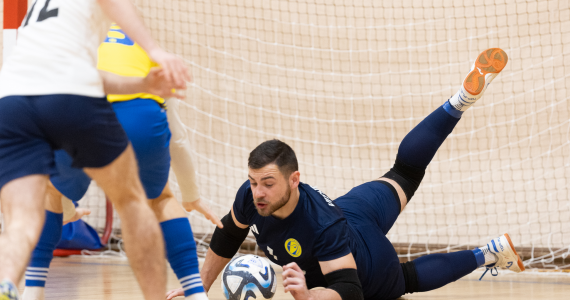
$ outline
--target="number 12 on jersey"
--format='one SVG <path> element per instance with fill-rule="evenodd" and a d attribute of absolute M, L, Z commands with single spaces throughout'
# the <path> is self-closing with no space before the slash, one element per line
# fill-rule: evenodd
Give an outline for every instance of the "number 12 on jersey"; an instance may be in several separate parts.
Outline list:
<path fill-rule="evenodd" d="M 41 9 L 37 18 L 36 22 L 41 22 L 49 18 L 56 17 L 58 16 L 59 9 L 55 8 L 49 9 L 50 0 L 36 0 L 32 6 L 24 20 L 25 20 L 23 26 L 24 27 L 28 25 L 30 21 L 30 19 L 38 2 L 44 2 L 43 8 Z"/>

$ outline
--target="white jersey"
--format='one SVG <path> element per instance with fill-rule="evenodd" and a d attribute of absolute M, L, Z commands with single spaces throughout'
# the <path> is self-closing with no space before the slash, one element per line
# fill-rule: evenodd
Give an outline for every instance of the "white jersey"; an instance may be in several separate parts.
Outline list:
<path fill-rule="evenodd" d="M 96 0 L 37 0 L 30 8 L 19 29 L 16 45 L 13 52 L 4 63 L 3 67 L 0 73 L 0 98 L 11 95 L 31 95 L 70 94 L 94 97 L 104 97 L 102 80 L 96 68 L 97 60 L 97 49 L 103 38 L 110 24 L 104 15 Z"/>

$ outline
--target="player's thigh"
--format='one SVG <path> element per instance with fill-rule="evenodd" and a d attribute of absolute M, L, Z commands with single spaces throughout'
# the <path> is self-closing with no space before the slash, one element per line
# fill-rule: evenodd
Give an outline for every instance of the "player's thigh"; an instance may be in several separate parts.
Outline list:
<path fill-rule="evenodd" d="M 51 175 L 50 179 L 55 189 L 68 198 L 73 201 L 79 201 L 85 194 L 90 184 L 91 180 L 82 169 L 72 167 L 73 160 L 69 154 L 63 150 L 57 150 L 54 152 L 55 168 L 55 173 Z"/>
<path fill-rule="evenodd" d="M 97 182 L 98 186 L 101 187 L 115 207 L 120 213 L 126 211 L 122 209 L 126 209 L 133 202 L 144 202 L 146 198 L 137 172 L 138 170 L 136 163 L 135 154 L 130 144 L 116 159 L 106 166 L 99 168 L 83 168 L 87 175 Z"/>
<path fill-rule="evenodd" d="M 116 114 L 127 135 L 133 146 L 139 166 L 139 175 L 148 199 L 154 199 L 160 196 L 167 184 L 170 167 L 170 157 L 169 144 L 171 136 L 166 115 L 166 111 L 158 105 L 155 101 L 147 99 L 136 99 L 128 101 L 113 103 L 113 107 Z"/>
<path fill-rule="evenodd" d="M 50 142 L 41 125 L 41 120 L 36 113 L 32 97 L 18 96 L 10 96 L 0 99 L 0 189 L 7 183 L 15 179 L 26 176 L 36 174 L 50 174 L 53 170 L 53 156 Z"/>
<path fill-rule="evenodd" d="M 392 244 L 377 226 L 368 224 L 353 226 L 352 230 L 362 238 L 356 250 L 355 256 L 357 263 L 357 267 L 365 293 L 365 299 L 394 299 L 404 294 L 405 284 L 403 274 L 397 254 Z"/>
<path fill-rule="evenodd" d="M 378 226 L 384 235 L 387 234 L 399 215 L 400 211 L 400 201 L 396 193 L 385 184 L 377 181 L 371 181 L 353 188 L 346 194 L 336 199 L 335 204 L 340 207 L 349 223 L 359 225 L 372 224 Z"/>

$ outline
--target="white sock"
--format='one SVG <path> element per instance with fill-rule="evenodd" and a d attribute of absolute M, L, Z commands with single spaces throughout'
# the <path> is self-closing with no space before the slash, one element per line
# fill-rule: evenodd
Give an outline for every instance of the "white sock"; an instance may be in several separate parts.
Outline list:
<path fill-rule="evenodd" d="M 483 252 L 485 260 L 484 266 L 485 265 L 487 265 L 492 264 L 497 262 L 498 260 L 497 256 L 489 250 L 488 245 L 485 245 L 485 246 L 478 248 Z"/>
<path fill-rule="evenodd" d="M 198 293 L 196 293 L 191 295 L 187 297 L 185 297 L 185 300 L 208 300 L 206 293 L 202 292 Z"/>
<path fill-rule="evenodd" d="M 471 96 L 467 95 L 463 89 L 463 85 L 457 93 L 452 96 L 449 100 L 449 103 L 457 110 L 461 111 L 465 111 L 474 103 L 481 97 L 482 93 L 477 96 Z"/>

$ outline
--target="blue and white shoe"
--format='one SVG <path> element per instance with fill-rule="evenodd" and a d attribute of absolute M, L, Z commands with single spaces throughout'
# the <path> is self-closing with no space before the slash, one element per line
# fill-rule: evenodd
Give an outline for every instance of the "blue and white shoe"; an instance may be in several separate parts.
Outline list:
<path fill-rule="evenodd" d="M 465 111 L 482 96 L 487 87 L 492 81 L 505 67 L 508 61 L 508 56 L 501 48 L 491 48 L 480 53 L 473 65 L 469 73 L 464 80 L 460 90 L 453 96 L 449 100 L 450 105 L 460 111 Z"/>
<path fill-rule="evenodd" d="M 494 264 L 485 265 L 486 269 L 482 275 L 479 280 L 481 280 L 489 270 L 492 276 L 497 276 L 498 274 L 497 268 L 506 269 L 519 273 L 525 271 L 525 268 L 522 261 L 520 257 L 517 253 L 513 244 L 508 234 L 503 235 L 494 239 L 485 247 L 484 252 L 487 251 L 494 254 L 496 256 L 497 260 Z"/>
<path fill-rule="evenodd" d="M 521 272 L 525 270 L 523 263 L 516 251 L 514 246 L 508 234 L 505 234 L 501 236 L 492 240 L 487 246 L 491 253 L 495 254 L 498 260 L 494 265 L 494 267 L 498 267 L 502 269 L 507 269 L 513 271 L 517 273 Z"/>
<path fill-rule="evenodd" d="M 18 290 L 16 286 L 9 280 L 3 280 L 0 284 L 0 300 L 18 300 L 19 298 Z"/>

